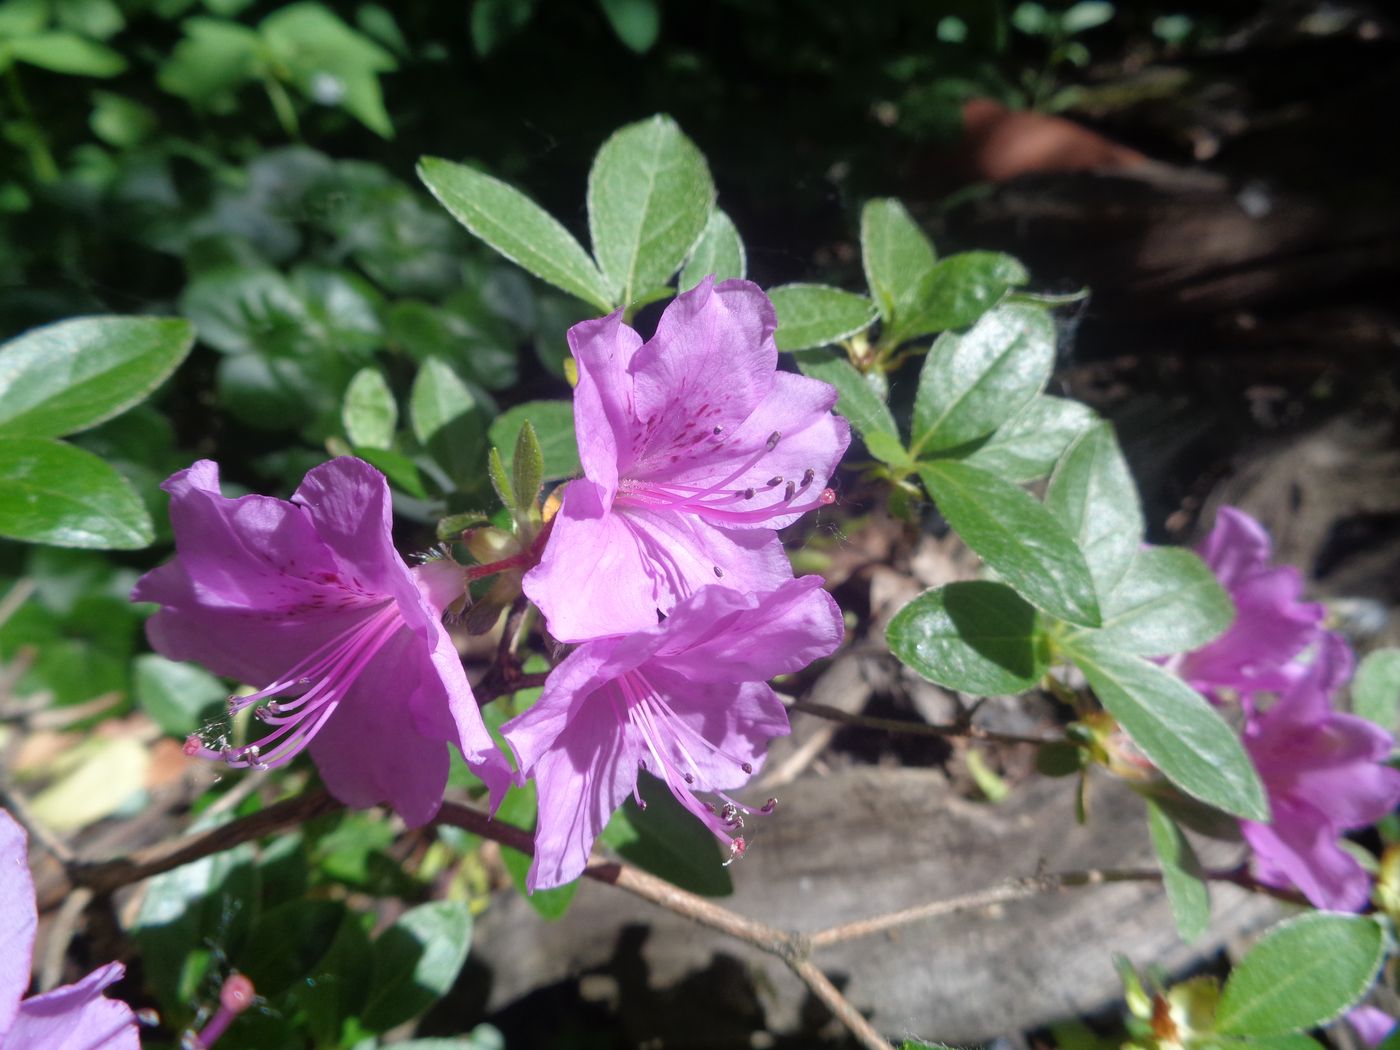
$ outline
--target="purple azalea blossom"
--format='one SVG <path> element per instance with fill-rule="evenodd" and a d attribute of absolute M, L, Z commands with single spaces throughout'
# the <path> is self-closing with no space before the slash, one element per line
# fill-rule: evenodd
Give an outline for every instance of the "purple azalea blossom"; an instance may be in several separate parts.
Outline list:
<path fill-rule="evenodd" d="M 126 1003 L 105 997 L 102 991 L 123 977 L 124 967 L 116 961 L 99 968 L 80 981 L 24 1000 L 30 981 L 37 917 L 34 890 L 27 859 L 27 838 L 22 828 L 6 811 L 0 810 L 0 1039 L 0 1050 L 139 1050 L 139 1039 L 135 1016 Z"/>
<path fill-rule="evenodd" d="M 1393 749 L 1392 734 L 1361 717 L 1334 711 L 1330 696 L 1350 675 L 1353 663 L 1350 649 L 1340 637 L 1328 634 L 1311 662 L 1268 710 L 1250 718 L 1242 740 L 1267 790 L 1272 817 L 1270 824 L 1241 821 L 1242 832 L 1253 852 L 1256 878 L 1279 888 L 1296 887 L 1318 908 L 1353 911 L 1364 907 L 1369 893 L 1369 877 L 1358 861 L 1337 844 L 1343 832 L 1368 826 L 1389 813 L 1400 800 L 1400 771 L 1385 764 Z"/>
<path fill-rule="evenodd" d="M 768 739 L 789 732 L 785 708 L 764 680 L 796 670 L 836 649 L 844 633 L 840 612 L 815 575 L 788 581 L 767 594 L 742 593 L 712 584 L 681 600 L 667 620 L 636 633 L 584 642 L 551 673 L 539 702 L 501 730 L 518 757 L 521 774 L 536 778 L 539 804 L 535 855 L 527 883 L 532 891 L 567 883 L 582 873 L 597 835 L 630 792 L 636 796 L 639 769 L 661 778 L 680 803 L 730 846 L 732 859 L 744 852 L 743 815 L 749 812 L 726 793 L 745 784 L 761 764 Z M 720 802 L 718 809 L 696 798 L 695 792 L 712 793 Z"/>
<path fill-rule="evenodd" d="M 203 460 L 167 479 L 178 556 L 140 579 L 132 598 L 162 605 L 146 624 L 151 646 L 170 659 L 198 661 L 215 672 L 260 687 L 251 695 L 229 698 L 233 712 L 252 706 L 269 731 L 256 741 L 236 748 L 220 737 L 208 743 L 192 736 L 185 751 L 221 758 L 233 766 L 262 768 L 281 765 L 308 747 L 332 795 L 348 805 L 362 808 L 386 801 L 411 825 L 430 821 L 441 804 L 449 769 L 448 742 L 458 747 L 498 800 L 511 780 L 508 763 L 487 734 L 455 648 L 441 622 L 442 611 L 464 592 L 464 575 L 450 563 L 431 562 L 410 570 L 392 546 L 390 493 L 383 475 L 360 459 L 341 457 L 310 471 L 290 502 L 254 494 L 228 500 L 221 495 L 217 464 Z"/>
<path fill-rule="evenodd" d="M 1324 606 L 1299 600 L 1304 586 L 1299 571 L 1290 565 L 1270 566 L 1272 547 L 1268 533 L 1254 518 L 1232 507 L 1221 507 L 1213 529 L 1197 550 L 1230 595 L 1236 607 L 1236 617 L 1226 632 L 1209 645 L 1185 655 L 1178 667 L 1178 673 L 1198 690 L 1219 700 L 1221 690 L 1233 691 L 1246 699 L 1254 692 L 1281 692 L 1304 673 L 1305 665 L 1298 656 L 1323 637 Z"/>
<path fill-rule="evenodd" d="M 683 597 L 715 581 L 746 591 L 767 591 L 791 578 L 791 568 L 774 532 L 835 498 L 825 486 L 850 440 L 849 424 L 830 412 L 838 393 L 827 383 L 777 370 L 776 312 L 758 287 L 750 282 L 706 280 L 668 305 L 649 343 L 614 315 L 574 326 L 568 337 L 580 373 L 574 399 L 577 437 L 584 477 L 567 485 L 541 562 L 525 576 L 525 593 L 544 611 L 556 639 L 577 641 L 652 627 Z"/>
<path fill-rule="evenodd" d="M 1347 1021 L 1366 1045 L 1372 1047 L 1379 1046 L 1396 1028 L 1399 1023 L 1396 1018 L 1376 1007 L 1368 1005 L 1352 1008 L 1346 1015 Z"/>

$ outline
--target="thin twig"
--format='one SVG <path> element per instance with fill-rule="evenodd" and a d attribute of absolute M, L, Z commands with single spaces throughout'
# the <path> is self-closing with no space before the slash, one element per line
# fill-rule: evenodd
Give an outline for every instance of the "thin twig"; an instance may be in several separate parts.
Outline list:
<path fill-rule="evenodd" d="M 78 922 L 93 898 L 92 892 L 85 888 L 78 888 L 66 897 L 48 934 L 38 974 L 40 992 L 47 992 L 56 987 L 61 979 L 63 965 Z"/>
<path fill-rule="evenodd" d="M 45 825 L 33 812 L 27 796 L 14 786 L 0 778 L 0 801 L 27 830 L 31 839 L 38 842 L 65 866 L 75 861 L 76 856 L 63 839 Z"/>
<path fill-rule="evenodd" d="M 1063 736 L 1029 735 L 996 731 L 973 725 L 936 725 L 848 713 L 837 708 L 808 701 L 795 701 L 789 709 L 842 723 L 852 727 L 911 735 L 944 738 L 965 738 L 997 743 L 1042 745 L 1063 742 Z"/>

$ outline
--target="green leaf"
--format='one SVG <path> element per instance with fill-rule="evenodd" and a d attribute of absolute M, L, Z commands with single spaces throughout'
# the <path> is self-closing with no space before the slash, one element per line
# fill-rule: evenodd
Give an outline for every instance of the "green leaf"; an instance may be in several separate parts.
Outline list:
<path fill-rule="evenodd" d="M 279 66 L 287 71 L 299 90 L 314 103 L 339 105 L 382 138 L 393 138 L 393 127 L 383 101 L 378 74 L 395 70 L 398 62 L 391 53 L 349 26 L 323 4 L 305 0 L 275 10 L 258 25 L 262 37 Z"/>
<path fill-rule="evenodd" d="M 860 235 L 863 267 L 869 288 L 884 323 L 890 325 L 912 310 L 922 281 L 935 265 L 936 257 L 933 245 L 909 214 L 901 202 L 891 198 L 869 200 L 862 210 Z"/>
<path fill-rule="evenodd" d="M 600 148 L 589 173 L 587 199 L 590 233 L 597 262 L 609 283 L 612 305 L 628 306 L 643 292 L 668 282 L 704 231 L 716 194 L 706 159 L 669 116 L 658 115 L 616 130 Z"/>
<path fill-rule="evenodd" d="M 542 481 L 555 481 L 579 474 L 581 469 L 575 435 L 573 405 L 571 401 L 534 401 L 515 406 L 495 418 L 490 425 L 489 438 L 491 444 L 499 448 L 514 448 L 524 423 L 528 420 L 534 428 L 543 458 Z"/>
<path fill-rule="evenodd" d="M 446 363 L 436 358 L 429 358 L 420 369 L 411 388 L 409 401 L 410 419 L 414 434 L 461 489 L 470 490 L 478 486 L 486 447 L 487 413 L 481 399 Z"/>
<path fill-rule="evenodd" d="M 645 53 L 654 45 L 660 29 L 660 12 L 657 0 L 599 0 L 601 8 L 614 31 L 623 44 L 636 53 Z"/>
<path fill-rule="evenodd" d="M 683 292 L 696 286 L 705 276 L 713 274 L 717 282 L 733 278 L 746 277 L 746 251 L 740 235 L 729 216 L 716 207 L 711 212 L 701 236 L 692 249 L 683 267 L 677 289 Z"/>
<path fill-rule="evenodd" d="M 1400 648 L 1387 648 L 1371 652 L 1361 661 L 1351 685 L 1352 712 L 1377 724 L 1388 732 L 1395 733 L 1400 715 Z"/>
<path fill-rule="evenodd" d="M 57 0 L 54 10 L 58 23 L 67 29 L 86 37 L 105 40 L 119 32 L 126 24 L 121 10 L 113 0 Z"/>
<path fill-rule="evenodd" d="M 1055 355 L 1053 322 L 1043 310 L 1023 305 L 1008 305 L 988 312 L 963 336 L 947 334 L 937 340 L 925 359 L 915 400 L 911 452 L 915 456 L 951 449 L 983 438 L 1022 411 L 1041 391 L 1051 375 Z"/>
<path fill-rule="evenodd" d="M 466 228 L 504 256 L 536 276 L 606 312 L 614 308 L 607 281 L 577 240 L 556 220 L 517 189 L 504 182 L 463 165 L 432 157 L 423 157 L 418 164 L 418 176 L 446 209 Z"/>
<path fill-rule="evenodd" d="M 382 472 L 401 491 L 420 500 L 426 500 L 429 496 L 416 464 L 405 455 L 389 449 L 357 448 L 354 452 Z"/>
<path fill-rule="evenodd" d="M 90 317 L 61 322 L 36 329 L 0 346 L 0 436 L 57 437 L 90 428 L 121 413 L 148 397 L 183 361 L 194 342 L 193 328 L 183 320 L 142 317 Z"/>
<path fill-rule="evenodd" d="M 1035 609 L 1005 584 L 986 581 L 955 582 L 924 593 L 898 611 L 885 632 L 890 649 L 901 661 L 932 682 L 977 696 L 1016 694 L 1034 687 L 1047 668 L 1048 654 L 1044 636 L 1038 628 Z"/>
<path fill-rule="evenodd" d="M 360 1021 L 372 1031 L 385 1031 L 417 1016 L 451 990 L 465 962 L 471 942 L 472 918 L 466 902 L 436 901 L 417 906 L 406 912 L 374 941 L 372 987 Z"/>
<path fill-rule="evenodd" d="M 1141 545 L 1145 528 L 1138 491 L 1118 444 L 1112 424 L 1104 420 L 1087 431 L 1071 447 L 1052 474 L 1044 502 L 1077 541 L 1089 565 L 1099 595 L 1108 596 L 1128 570 Z"/>
<path fill-rule="evenodd" d="M 176 662 L 154 654 L 144 654 L 133 661 L 133 690 L 137 704 L 167 733 L 182 738 L 199 730 L 207 716 L 222 713 L 222 705 L 229 692 L 223 682 L 194 664 Z"/>
<path fill-rule="evenodd" d="M 625 860 L 684 889 L 708 897 L 728 896 L 734 890 L 716 838 L 680 804 L 662 782 L 646 773 L 640 775 L 638 793 L 646 803 L 645 810 L 628 803 L 614 813 L 599 839 Z"/>
<path fill-rule="evenodd" d="M 527 419 L 520 429 L 514 451 L 512 477 L 514 505 L 526 512 L 533 507 L 539 494 L 543 479 L 544 461 L 542 449 L 533 425 Z"/>
<path fill-rule="evenodd" d="M 795 351 L 835 344 L 867 329 L 877 317 L 876 306 L 865 296 L 828 286 L 812 284 L 790 284 L 768 290 L 768 294 L 777 313 L 778 325 L 775 337 L 779 351 Z"/>
<path fill-rule="evenodd" d="M 1058 618 L 1086 626 L 1099 626 L 1100 610 L 1087 564 L 1075 543 L 1049 511 L 1021 489 L 988 473 L 955 461 L 941 460 L 919 465 L 919 476 L 945 518 L 962 539 L 1004 580 L 1032 604 Z"/>
<path fill-rule="evenodd" d="M 1162 869 L 1163 881 L 1179 936 L 1186 943 L 1194 941 L 1208 928 L 1210 917 L 1210 899 L 1202 868 L 1193 849 L 1181 830 L 1155 802 L 1147 798 L 1148 824 L 1153 847 Z"/>
<path fill-rule="evenodd" d="M 1317 1027 L 1333 1019 L 1360 1000 L 1374 981 L 1390 944 L 1382 926 L 1371 917 L 1313 911 L 1273 927 L 1249 951 L 1232 972 L 1223 990 L 1217 1012 L 1217 1030 L 1227 1035 L 1268 1037 Z"/>
<path fill-rule="evenodd" d="M 517 505 L 514 501 L 514 494 L 510 479 L 506 472 L 503 460 L 497 447 L 492 446 L 489 451 L 487 459 L 487 475 L 498 498 L 507 509 L 513 512 L 517 509 Z"/>
<path fill-rule="evenodd" d="M 920 335 L 968 326 L 1001 300 L 1011 288 L 1025 284 L 1029 277 L 1024 267 L 1012 256 L 988 252 L 968 252 L 951 256 L 936 263 L 924 276 L 914 296 L 914 304 L 906 317 L 901 320 L 885 338 L 892 346 Z"/>
<path fill-rule="evenodd" d="M 1178 548 L 1152 547 L 1138 551 L 1123 578 L 1105 600 L 1103 629 L 1095 634 L 1096 643 L 1125 652 L 1154 658 L 1201 648 L 1223 633 L 1229 626 L 1235 613 L 1232 601 L 1209 568 L 1194 552 Z"/>
<path fill-rule="evenodd" d="M 837 389 L 839 396 L 835 410 L 850 421 L 852 426 L 869 442 L 874 435 L 882 435 L 893 440 L 900 450 L 900 460 L 908 459 L 899 443 L 899 435 L 893 415 L 885 402 L 844 356 L 818 350 L 800 352 L 794 355 L 799 368 L 805 375 L 829 383 Z M 872 453 L 880 455 L 872 446 Z"/>
<path fill-rule="evenodd" d="M 1093 638 L 1070 638 L 1060 641 L 1065 654 L 1083 671 L 1096 696 L 1152 763 L 1182 791 L 1206 803 L 1245 819 L 1267 823 L 1269 811 L 1264 789 L 1235 732 L 1209 703 L 1179 678 L 1154 664 L 1098 644 Z"/>
<path fill-rule="evenodd" d="M 991 437 L 962 461 L 1018 484 L 1036 480 L 1049 474 L 1066 449 L 1098 419 L 1092 409 L 1082 403 L 1043 394 L 1034 399 L 1018 414 L 1000 426 Z"/>
<path fill-rule="evenodd" d="M 536 8 L 536 0 L 475 0 L 471 7 L 470 28 L 473 44 L 479 56 L 484 57 L 528 24 Z"/>
<path fill-rule="evenodd" d="M 158 118 L 150 109 L 126 97 L 108 92 L 94 92 L 94 106 L 89 123 L 94 133 L 105 142 L 119 148 L 131 148 L 146 140 L 159 126 Z"/>
<path fill-rule="evenodd" d="M 1066 35 L 1074 35 L 1102 25 L 1113 19 L 1115 12 L 1114 5 L 1106 0 L 1080 0 L 1064 12 L 1060 17 L 1060 31 Z"/>
<path fill-rule="evenodd" d="M 162 89 L 212 112 L 230 112 L 237 107 L 236 89 L 258 73 L 263 63 L 263 43 L 258 34 L 245 26 L 215 18 L 195 17 L 183 23 L 184 36 L 158 71 L 157 82 Z"/>
<path fill-rule="evenodd" d="M 141 549 L 154 540 L 154 526 L 147 510 L 130 483 L 96 455 L 62 442 L 27 438 L 0 438 L 0 536 L 57 546 L 108 549 Z"/>
<path fill-rule="evenodd" d="M 392 392 L 380 369 L 368 367 L 356 373 L 346 390 L 341 417 L 348 438 L 357 448 L 390 449 L 398 421 L 398 409 Z"/>
<path fill-rule="evenodd" d="M 53 31 L 7 40 L 3 46 L 14 59 L 57 73 L 105 78 L 115 76 L 126 69 L 127 63 L 121 55 L 110 48 L 69 32 Z"/>

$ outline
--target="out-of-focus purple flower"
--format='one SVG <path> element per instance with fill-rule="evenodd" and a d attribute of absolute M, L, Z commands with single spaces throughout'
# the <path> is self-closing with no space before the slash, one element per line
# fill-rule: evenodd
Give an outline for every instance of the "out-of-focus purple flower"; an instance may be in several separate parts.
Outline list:
<path fill-rule="evenodd" d="M 1363 718 L 1334 711 L 1330 696 L 1350 676 L 1353 661 L 1349 647 L 1340 637 L 1328 634 L 1322 641 L 1314 658 L 1268 710 L 1250 717 L 1242 740 L 1268 792 L 1272 823 L 1241 822 L 1242 833 L 1253 851 L 1256 878 L 1279 888 L 1296 887 L 1318 908 L 1353 911 L 1366 905 L 1370 879 L 1358 861 L 1337 844 L 1344 832 L 1368 826 L 1390 812 L 1400 800 L 1400 771 L 1385 765 L 1394 745 L 1390 733 Z"/>
<path fill-rule="evenodd" d="M 743 591 L 769 591 L 791 577 L 791 569 L 774 532 L 835 498 L 825 485 L 849 442 L 849 425 L 831 412 L 837 392 L 827 383 L 776 370 L 775 314 L 770 302 L 752 282 L 707 280 L 669 305 L 647 344 L 616 315 L 575 325 L 568 337 L 580 373 L 574 399 L 576 431 L 584 477 L 567 484 L 542 561 L 525 578 L 525 593 L 543 610 L 556 639 L 577 641 L 652 627 L 684 596 L 715 582 Z"/>
<path fill-rule="evenodd" d="M 234 747 L 225 739 L 190 738 L 185 750 L 220 758 L 232 765 L 259 768 L 280 765 L 308 747 L 331 793 L 350 806 L 363 807 L 386 801 L 411 825 L 430 820 L 441 804 L 449 768 L 448 742 L 458 747 L 498 800 L 510 781 L 509 765 L 487 734 L 454 646 L 441 623 L 442 610 L 462 594 L 466 581 L 456 565 L 431 562 L 410 570 L 392 545 L 390 495 L 381 473 L 359 459 L 344 456 L 309 471 L 291 502 L 255 495 L 226 500 L 220 492 L 217 464 L 202 460 L 166 481 L 178 556 L 140 579 L 132 598 L 161 604 L 146 626 L 152 647 L 170 659 L 198 661 L 215 672 L 259 687 L 256 693 L 229 699 L 233 712 L 252 706 L 268 731 L 253 743 Z"/>
<path fill-rule="evenodd" d="M 1237 616 L 1225 633 L 1209 645 L 1185 655 L 1177 672 L 1197 689 L 1218 699 L 1222 691 L 1232 691 L 1247 699 L 1254 692 L 1281 692 L 1302 675 L 1306 664 L 1297 657 L 1326 634 L 1321 625 L 1326 613 L 1322 604 L 1300 601 L 1304 583 L 1296 567 L 1269 565 L 1272 553 L 1269 535 L 1255 519 L 1231 506 L 1219 509 L 1214 528 L 1197 550 L 1233 599 Z"/>
<path fill-rule="evenodd" d="M 1364 1043 L 1371 1047 L 1378 1047 L 1395 1030 L 1400 1021 L 1384 1011 L 1374 1006 L 1365 1005 L 1352 1008 L 1346 1015 L 1346 1019 Z"/>
<path fill-rule="evenodd" d="M 122 978 L 125 968 L 116 961 L 99 968 L 78 982 L 24 1000 L 30 980 L 37 916 L 33 884 L 28 866 L 26 833 L 8 813 L 0 809 L 0 1050 L 139 1050 L 139 1040 L 135 1016 L 126 1003 L 104 997 L 103 990 Z"/>
<path fill-rule="evenodd" d="M 551 673 L 539 702 L 502 728 L 524 774 L 535 777 L 539 802 L 535 855 L 528 882 L 531 891 L 556 886 L 576 878 L 583 870 L 596 837 L 630 792 L 636 794 L 639 769 L 661 778 L 679 802 L 731 847 L 731 859 L 744 852 L 743 817 L 748 811 L 726 793 L 745 784 L 761 764 L 768 739 L 789 732 L 785 708 L 764 680 L 796 670 L 836 649 L 844 633 L 840 612 L 815 575 L 789 581 L 761 596 L 709 585 L 681 601 L 664 622 L 633 634 L 584 642 Z M 696 798 L 697 791 L 714 795 L 718 808 Z"/>

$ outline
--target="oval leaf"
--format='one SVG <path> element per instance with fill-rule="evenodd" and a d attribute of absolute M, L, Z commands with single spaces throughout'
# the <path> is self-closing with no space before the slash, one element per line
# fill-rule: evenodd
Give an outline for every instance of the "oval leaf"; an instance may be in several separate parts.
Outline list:
<path fill-rule="evenodd" d="M 873 199 L 862 208 L 860 233 L 863 267 L 869 288 L 884 322 L 888 325 L 912 311 L 922 282 L 936 264 L 935 248 L 899 200 L 893 199 Z"/>
<path fill-rule="evenodd" d="M 865 330 L 876 318 L 877 312 L 873 303 L 866 297 L 829 286 L 810 284 L 790 284 L 771 289 L 768 293 L 777 313 L 778 323 L 775 338 L 779 351 L 794 351 L 833 344 Z"/>
<path fill-rule="evenodd" d="M 919 473 L 924 485 L 953 529 L 992 569 L 1030 603 L 1060 619 L 1087 626 L 1098 626 L 1101 617 L 1089 569 L 1077 546 L 1056 519 L 1025 491 L 986 472 L 955 461 L 942 460 L 919 465 Z"/>
<path fill-rule="evenodd" d="M 615 305 L 630 305 L 639 294 L 668 282 L 705 229 L 715 198 L 715 188 L 704 156 L 668 116 L 658 115 L 615 131 L 599 150 L 589 174 L 587 199 L 590 231 L 595 257 L 611 288 Z"/>
<path fill-rule="evenodd" d="M 382 450 L 390 449 L 397 424 L 398 410 L 394 397 L 382 373 L 376 368 L 361 369 L 352 379 L 346 390 L 341 414 L 347 437 L 355 447 Z"/>
<path fill-rule="evenodd" d="M 504 256 L 541 279 L 607 312 L 613 308 L 612 296 L 600 271 L 576 239 L 555 219 L 524 194 L 508 184 L 466 166 L 437 158 L 423 157 L 418 166 L 419 177 L 439 201 L 466 228 Z"/>
<path fill-rule="evenodd" d="M 183 361 L 193 344 L 194 330 L 185 320 L 144 317 L 89 317 L 60 322 L 28 332 L 0 347 L 0 436 L 59 437 L 89 428 L 127 410 L 150 395 Z"/>
<path fill-rule="evenodd" d="M 1020 412 L 1045 387 L 1053 368 L 1055 351 L 1053 322 L 1045 311 L 1028 305 L 1010 305 L 988 312 L 963 336 L 946 335 L 937 340 L 925 359 L 915 400 L 911 452 L 916 456 L 952 448 L 983 438 Z"/>
<path fill-rule="evenodd" d="M 1123 457 L 1111 423 L 1104 421 L 1094 426 L 1075 442 L 1052 474 L 1044 502 L 1077 541 L 1089 565 L 1099 595 L 1107 596 L 1118 586 L 1142 544 L 1145 526 L 1136 485 Z"/>
<path fill-rule="evenodd" d="M 1314 911 L 1278 925 L 1257 942 L 1234 969 L 1223 990 L 1217 1012 L 1217 1028 L 1222 1034 L 1245 1036 L 1279 1035 L 1323 1025 L 1360 1000 L 1372 983 L 1388 949 L 1387 938 L 1380 924 L 1370 917 Z"/>
<path fill-rule="evenodd" d="M 501 449 L 514 449 L 524 422 L 528 419 L 534 428 L 543 457 L 543 481 L 561 480 L 580 473 L 581 469 L 575 434 L 573 404 L 569 401 L 533 401 L 512 407 L 492 421 L 489 431 L 491 445 Z"/>
<path fill-rule="evenodd" d="M 437 358 L 429 358 L 422 366 L 411 388 L 409 401 L 410 419 L 415 436 L 447 472 L 460 489 L 470 490 L 480 485 L 482 461 L 486 450 L 487 412 L 481 397 L 444 362 Z"/>
<path fill-rule="evenodd" d="M 898 430 L 890 409 L 858 371 L 843 357 L 824 351 L 815 350 L 800 352 L 794 356 L 803 374 L 829 383 L 837 389 L 839 396 L 835 410 L 850 421 L 853 427 L 868 440 L 872 434 L 882 434 L 898 442 Z"/>
<path fill-rule="evenodd" d="M 1035 609 L 1004 584 L 982 581 L 955 582 L 923 593 L 894 615 L 885 634 L 891 650 L 901 661 L 932 682 L 977 696 L 1016 694 L 1033 688 L 1044 672 L 1048 660 L 1043 634 L 1038 630 Z"/>
<path fill-rule="evenodd" d="M 1208 889 L 1199 860 L 1182 831 L 1159 805 L 1147 798 L 1148 823 L 1151 840 L 1161 866 L 1164 886 L 1179 935 L 1184 942 L 1191 943 L 1209 928 L 1210 904 Z"/>
<path fill-rule="evenodd" d="M 451 990 L 465 962 L 471 942 L 472 918 L 467 903 L 458 901 L 438 901 L 420 905 L 406 912 L 374 941 L 371 989 L 361 1020 L 371 1031 L 384 1031 L 413 1018 Z"/>
<path fill-rule="evenodd" d="M 989 439 L 962 460 L 1019 485 L 1048 475 L 1068 447 L 1096 421 L 1097 417 L 1092 409 L 1082 403 L 1048 395 L 1043 395 L 1034 399 L 1018 414 L 1000 426 Z"/>
<path fill-rule="evenodd" d="M 138 549 L 148 546 L 154 539 L 153 523 L 144 505 L 132 486 L 110 466 L 89 452 L 58 441 L 22 438 L 0 438 L 0 535 L 32 543 L 105 549 Z"/>
<path fill-rule="evenodd" d="M 1028 275 L 1024 267 L 1012 256 L 990 252 L 968 252 L 951 256 L 935 264 L 922 278 L 910 311 L 892 330 L 888 338 L 889 343 L 898 343 L 920 335 L 969 326 L 1002 299 L 1010 289 L 1026 283 Z"/>
<path fill-rule="evenodd" d="M 1083 672 L 1096 696 L 1153 764 L 1182 791 L 1206 803 L 1244 819 L 1268 822 L 1269 810 L 1263 787 L 1235 732 L 1204 698 L 1179 678 L 1156 665 L 1097 644 L 1096 639 L 1064 639 L 1063 650 Z"/>
<path fill-rule="evenodd" d="M 741 238 L 731 219 L 721 210 L 713 209 L 701 236 L 692 249 L 682 271 L 679 286 L 680 292 L 695 287 L 705 276 L 713 274 L 717 281 L 746 277 L 746 252 Z"/>
<path fill-rule="evenodd" d="M 1202 647 L 1227 630 L 1236 612 L 1230 598 L 1209 568 L 1194 552 L 1179 548 L 1153 547 L 1139 550 L 1125 576 L 1105 601 L 1103 629 L 1095 635 L 1098 643 L 1141 656 L 1162 657 Z"/>

